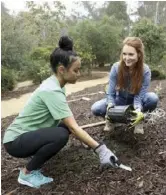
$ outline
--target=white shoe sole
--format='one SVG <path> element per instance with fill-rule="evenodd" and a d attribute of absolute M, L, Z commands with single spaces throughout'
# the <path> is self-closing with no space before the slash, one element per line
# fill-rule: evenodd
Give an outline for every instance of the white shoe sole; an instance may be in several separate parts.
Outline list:
<path fill-rule="evenodd" d="M 136 125 L 134 129 L 134 134 L 144 134 L 143 123 L 139 123 L 141 124 Z"/>
<path fill-rule="evenodd" d="M 18 182 L 23 185 L 24 185 L 35 188 L 40 188 L 40 186 L 35 186 L 28 182 L 19 178 L 18 177 Z"/>
<path fill-rule="evenodd" d="M 142 129 L 134 129 L 134 134 L 144 134 L 144 130 Z"/>

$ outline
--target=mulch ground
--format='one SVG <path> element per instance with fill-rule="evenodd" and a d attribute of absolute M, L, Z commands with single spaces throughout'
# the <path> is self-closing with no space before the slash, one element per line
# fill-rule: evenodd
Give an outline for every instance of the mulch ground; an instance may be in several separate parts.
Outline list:
<path fill-rule="evenodd" d="M 66 147 L 61 150 L 58 155 L 54 157 L 45 164 L 43 168 L 43 173 L 54 178 L 54 182 L 50 184 L 43 186 L 39 189 L 34 189 L 18 184 L 17 180 L 19 168 L 24 166 L 27 163 L 28 159 L 19 159 L 9 156 L 5 151 L 2 145 L 2 164 L 1 173 L 2 185 L 1 183 L 2 194 L 32 195 L 50 195 L 54 194 L 59 195 L 138 195 L 166 195 L 166 153 L 160 153 L 166 150 L 166 129 L 165 120 L 162 120 L 154 126 L 145 126 L 145 135 L 136 135 L 130 130 L 125 131 L 123 126 L 116 128 L 115 132 L 105 134 L 102 132 L 103 126 L 86 129 L 89 134 L 99 141 L 103 140 L 109 148 L 113 150 L 123 163 L 132 167 L 132 173 L 121 169 L 115 169 L 111 168 L 103 171 L 99 170 L 99 161 L 96 155 L 90 150 L 84 149 L 78 140 L 71 136 L 71 137 Z M 102 121 L 103 119 L 92 115 L 90 109 L 92 104 L 96 101 L 104 97 L 103 93 L 98 95 L 88 96 L 92 99 L 88 102 L 82 100 L 80 101 L 70 103 L 70 106 L 76 119 L 80 125 Z M 103 91 L 104 87 L 103 85 L 98 85 L 98 86 L 86 89 L 80 92 L 74 94 L 68 97 L 69 100 L 73 99 L 76 95 L 92 93 L 92 92 Z M 166 79 L 162 83 L 162 98 L 158 106 L 166 110 Z M 16 115 L 2 119 L 2 137 L 7 126 L 12 122 Z M 153 81 L 150 89 L 154 92 L 154 88 L 159 81 Z"/>

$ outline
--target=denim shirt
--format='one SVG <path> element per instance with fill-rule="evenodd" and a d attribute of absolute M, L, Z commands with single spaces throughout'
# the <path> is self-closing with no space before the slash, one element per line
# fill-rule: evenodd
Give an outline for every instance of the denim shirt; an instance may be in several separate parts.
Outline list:
<path fill-rule="evenodd" d="M 133 105 L 135 109 L 139 109 L 142 110 L 142 100 L 147 92 L 150 85 L 151 77 L 151 72 L 149 66 L 145 64 L 144 65 L 143 80 L 141 88 L 138 94 L 135 95 L 128 92 L 128 90 L 121 90 L 116 90 L 118 74 L 118 69 L 120 64 L 119 62 L 115 62 L 111 68 L 111 70 L 109 76 L 109 82 L 107 94 L 107 103 L 111 103 L 110 102 L 114 105 L 115 105 L 115 100 L 117 96 L 119 96 L 127 100 L 129 98 L 133 98 Z M 128 79 L 126 81 L 125 86 L 129 89 L 131 82 L 129 76 Z"/>

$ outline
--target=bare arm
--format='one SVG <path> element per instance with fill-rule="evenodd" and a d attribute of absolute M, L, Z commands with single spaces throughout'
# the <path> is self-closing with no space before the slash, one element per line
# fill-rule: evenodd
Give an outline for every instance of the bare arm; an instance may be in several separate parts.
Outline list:
<path fill-rule="evenodd" d="M 100 161 L 101 165 L 101 166 L 108 165 L 108 164 L 114 167 L 117 167 L 118 158 L 107 148 L 105 144 L 103 144 L 99 145 L 89 134 L 80 127 L 78 125 L 73 116 L 69 117 L 68 117 L 62 120 L 63 122 L 77 138 L 92 148 L 96 150 L 95 151 L 99 156 Z"/>
<path fill-rule="evenodd" d="M 69 128 L 72 134 L 73 134 L 80 140 L 89 146 L 94 149 L 100 144 L 94 140 L 89 134 L 80 127 L 78 125 L 76 121 L 73 116 L 69 117 L 68 117 L 62 120 L 65 125 Z"/>

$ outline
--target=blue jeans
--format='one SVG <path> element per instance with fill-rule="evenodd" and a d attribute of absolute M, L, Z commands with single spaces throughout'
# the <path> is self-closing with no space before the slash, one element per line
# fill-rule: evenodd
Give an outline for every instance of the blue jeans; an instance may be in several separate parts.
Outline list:
<path fill-rule="evenodd" d="M 148 94 L 147 92 L 142 100 L 143 112 L 149 111 L 153 111 L 157 106 L 158 100 L 159 100 L 158 96 L 154 93 L 152 92 L 148 92 Z M 93 104 L 91 108 L 92 113 L 96 116 L 100 116 L 104 117 L 106 113 L 107 103 L 107 99 L 105 98 L 103 99 L 98 101 Z M 125 98 L 118 96 L 117 96 L 115 101 L 116 105 L 126 105 L 133 104 L 133 98 L 126 100 Z"/>

